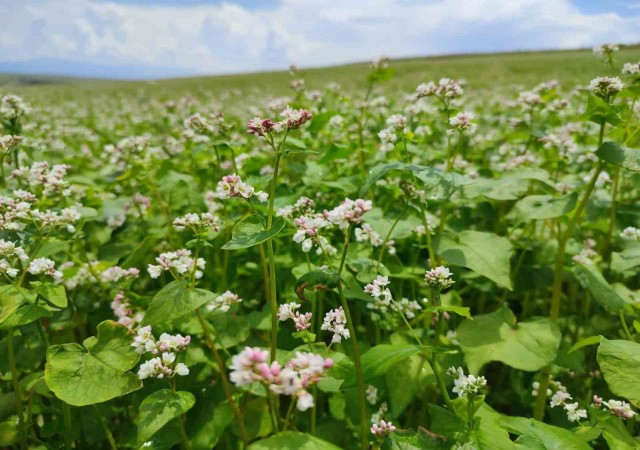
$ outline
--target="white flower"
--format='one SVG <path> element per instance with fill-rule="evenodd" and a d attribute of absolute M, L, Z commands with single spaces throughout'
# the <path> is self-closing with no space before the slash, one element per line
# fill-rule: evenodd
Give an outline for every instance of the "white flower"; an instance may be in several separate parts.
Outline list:
<path fill-rule="evenodd" d="M 574 422 L 578 421 L 582 418 L 587 418 L 587 411 L 584 409 L 578 409 L 579 404 L 577 402 L 573 403 L 564 405 L 564 408 L 567 413 L 568 419 L 569 421 Z"/>
<path fill-rule="evenodd" d="M 620 92 L 624 88 L 624 84 L 619 77 L 598 77 L 590 81 L 589 90 L 594 94 L 603 98 L 607 98 Z"/>
<path fill-rule="evenodd" d="M 242 299 L 237 295 L 228 290 L 222 294 L 218 296 L 211 302 L 207 306 L 208 311 L 219 310 L 226 312 L 230 309 L 232 304 L 242 302 Z"/>
<path fill-rule="evenodd" d="M 385 128 L 378 133 L 378 136 L 382 142 L 393 143 L 397 142 L 397 136 L 395 131 L 391 128 Z"/>
<path fill-rule="evenodd" d="M 560 390 L 556 392 L 553 396 L 550 401 L 550 406 L 552 407 L 559 406 L 563 406 L 566 402 L 568 400 L 572 399 L 572 397 L 568 392 Z"/>

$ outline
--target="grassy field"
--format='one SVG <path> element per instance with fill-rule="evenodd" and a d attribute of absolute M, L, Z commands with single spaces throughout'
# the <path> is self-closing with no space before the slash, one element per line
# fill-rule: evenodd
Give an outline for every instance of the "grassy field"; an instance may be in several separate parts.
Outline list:
<path fill-rule="evenodd" d="M 593 78 L 610 72 L 608 66 L 596 64 L 591 50 L 570 50 L 489 54 L 459 55 L 392 60 L 391 65 L 395 70 L 395 76 L 385 87 L 385 92 L 410 91 L 423 82 L 444 77 L 468 80 L 471 89 L 490 89 L 513 90 L 519 87 L 530 87 L 542 81 L 556 79 L 568 85 L 585 85 Z M 145 93 L 152 97 L 165 97 L 170 98 L 187 93 L 197 94 L 204 91 L 211 96 L 230 91 L 233 97 L 244 98 L 246 92 L 265 97 L 291 94 L 288 84 L 290 77 L 288 71 L 281 71 L 147 81 L 123 81 L 87 80 L 59 77 L 0 75 L 0 91 L 13 92 L 36 101 L 40 98 L 56 97 L 77 100 L 103 95 Z M 330 82 L 337 82 L 348 90 L 362 85 L 368 69 L 368 63 L 357 63 L 347 65 L 303 70 L 308 89 L 323 88 Z M 616 61 L 640 61 L 640 46 L 629 46 L 616 53 Z"/>

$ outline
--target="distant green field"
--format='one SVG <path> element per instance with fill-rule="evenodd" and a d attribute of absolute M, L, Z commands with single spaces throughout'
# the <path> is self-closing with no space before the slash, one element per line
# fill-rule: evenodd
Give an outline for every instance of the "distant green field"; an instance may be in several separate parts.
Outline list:
<path fill-rule="evenodd" d="M 387 92 L 410 91 L 421 82 L 447 77 L 468 80 L 470 89 L 513 89 L 519 86 L 530 87 L 542 81 L 556 79 L 568 85 L 587 84 L 592 78 L 602 75 L 616 75 L 610 68 L 596 58 L 590 50 L 570 50 L 446 56 L 393 60 L 390 65 L 396 70 L 394 78 L 384 86 Z M 292 93 L 288 86 L 291 75 L 286 71 L 148 81 L 119 81 L 87 80 L 59 77 L 0 75 L 0 91 L 10 91 L 37 101 L 40 96 L 80 99 L 84 96 L 108 95 L 133 93 L 170 98 L 187 93 L 196 94 L 206 92 L 211 95 L 232 91 L 237 96 L 247 92 L 261 97 L 286 95 Z M 368 70 L 368 62 L 347 65 L 303 70 L 308 89 L 322 88 L 331 82 L 336 82 L 349 89 L 362 84 Z M 640 61 L 640 45 L 625 47 L 615 55 L 617 64 Z"/>

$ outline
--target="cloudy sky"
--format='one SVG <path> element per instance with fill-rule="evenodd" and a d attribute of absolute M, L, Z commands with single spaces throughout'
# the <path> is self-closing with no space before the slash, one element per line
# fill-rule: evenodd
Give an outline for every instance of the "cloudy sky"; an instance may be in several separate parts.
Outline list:
<path fill-rule="evenodd" d="M 475 52 L 584 47 L 606 42 L 640 42 L 640 1 L 622 0 L 199 0 L 0 0 L 0 72 L 11 71 L 120 78 L 147 78 L 254 71 L 286 68 L 291 62 L 304 67 L 319 66 L 366 60 L 382 55 L 397 57 Z"/>

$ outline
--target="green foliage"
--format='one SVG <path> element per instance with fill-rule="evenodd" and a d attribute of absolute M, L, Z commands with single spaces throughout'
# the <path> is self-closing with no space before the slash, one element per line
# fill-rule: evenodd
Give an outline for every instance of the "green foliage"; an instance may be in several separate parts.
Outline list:
<path fill-rule="evenodd" d="M 561 333 L 557 325 L 545 318 L 536 318 L 521 322 L 517 322 L 513 312 L 505 306 L 492 313 L 474 316 L 474 321 L 465 321 L 458 327 L 457 335 L 464 352 L 467 364 L 472 373 L 477 373 L 484 364 L 491 361 L 499 361 L 519 370 L 530 371 L 535 371 L 554 361 L 560 344 Z"/>
<path fill-rule="evenodd" d="M 144 444 L 149 439 L 172 420 L 178 418 L 194 406 L 195 402 L 195 398 L 193 394 L 181 391 L 173 392 L 168 389 L 164 389 L 155 392 L 144 399 L 140 405 L 139 420 L 137 430 L 137 441 L 139 446 Z"/>
<path fill-rule="evenodd" d="M 640 389 L 638 389 L 640 376 L 640 344 L 622 340 L 610 340 L 603 338 L 598 348 L 597 359 L 608 386 L 613 393 L 634 402 L 640 402 Z"/>
<path fill-rule="evenodd" d="M 71 405 L 81 406 L 104 402 L 142 388 L 142 383 L 135 374 L 129 372 L 137 363 L 139 356 L 133 348 L 126 327 L 111 321 L 104 321 L 98 327 L 98 336 L 85 339 L 83 345 L 73 343 L 51 346 L 47 351 L 47 361 L 45 369 L 45 379 L 48 386 L 58 398 Z"/>

